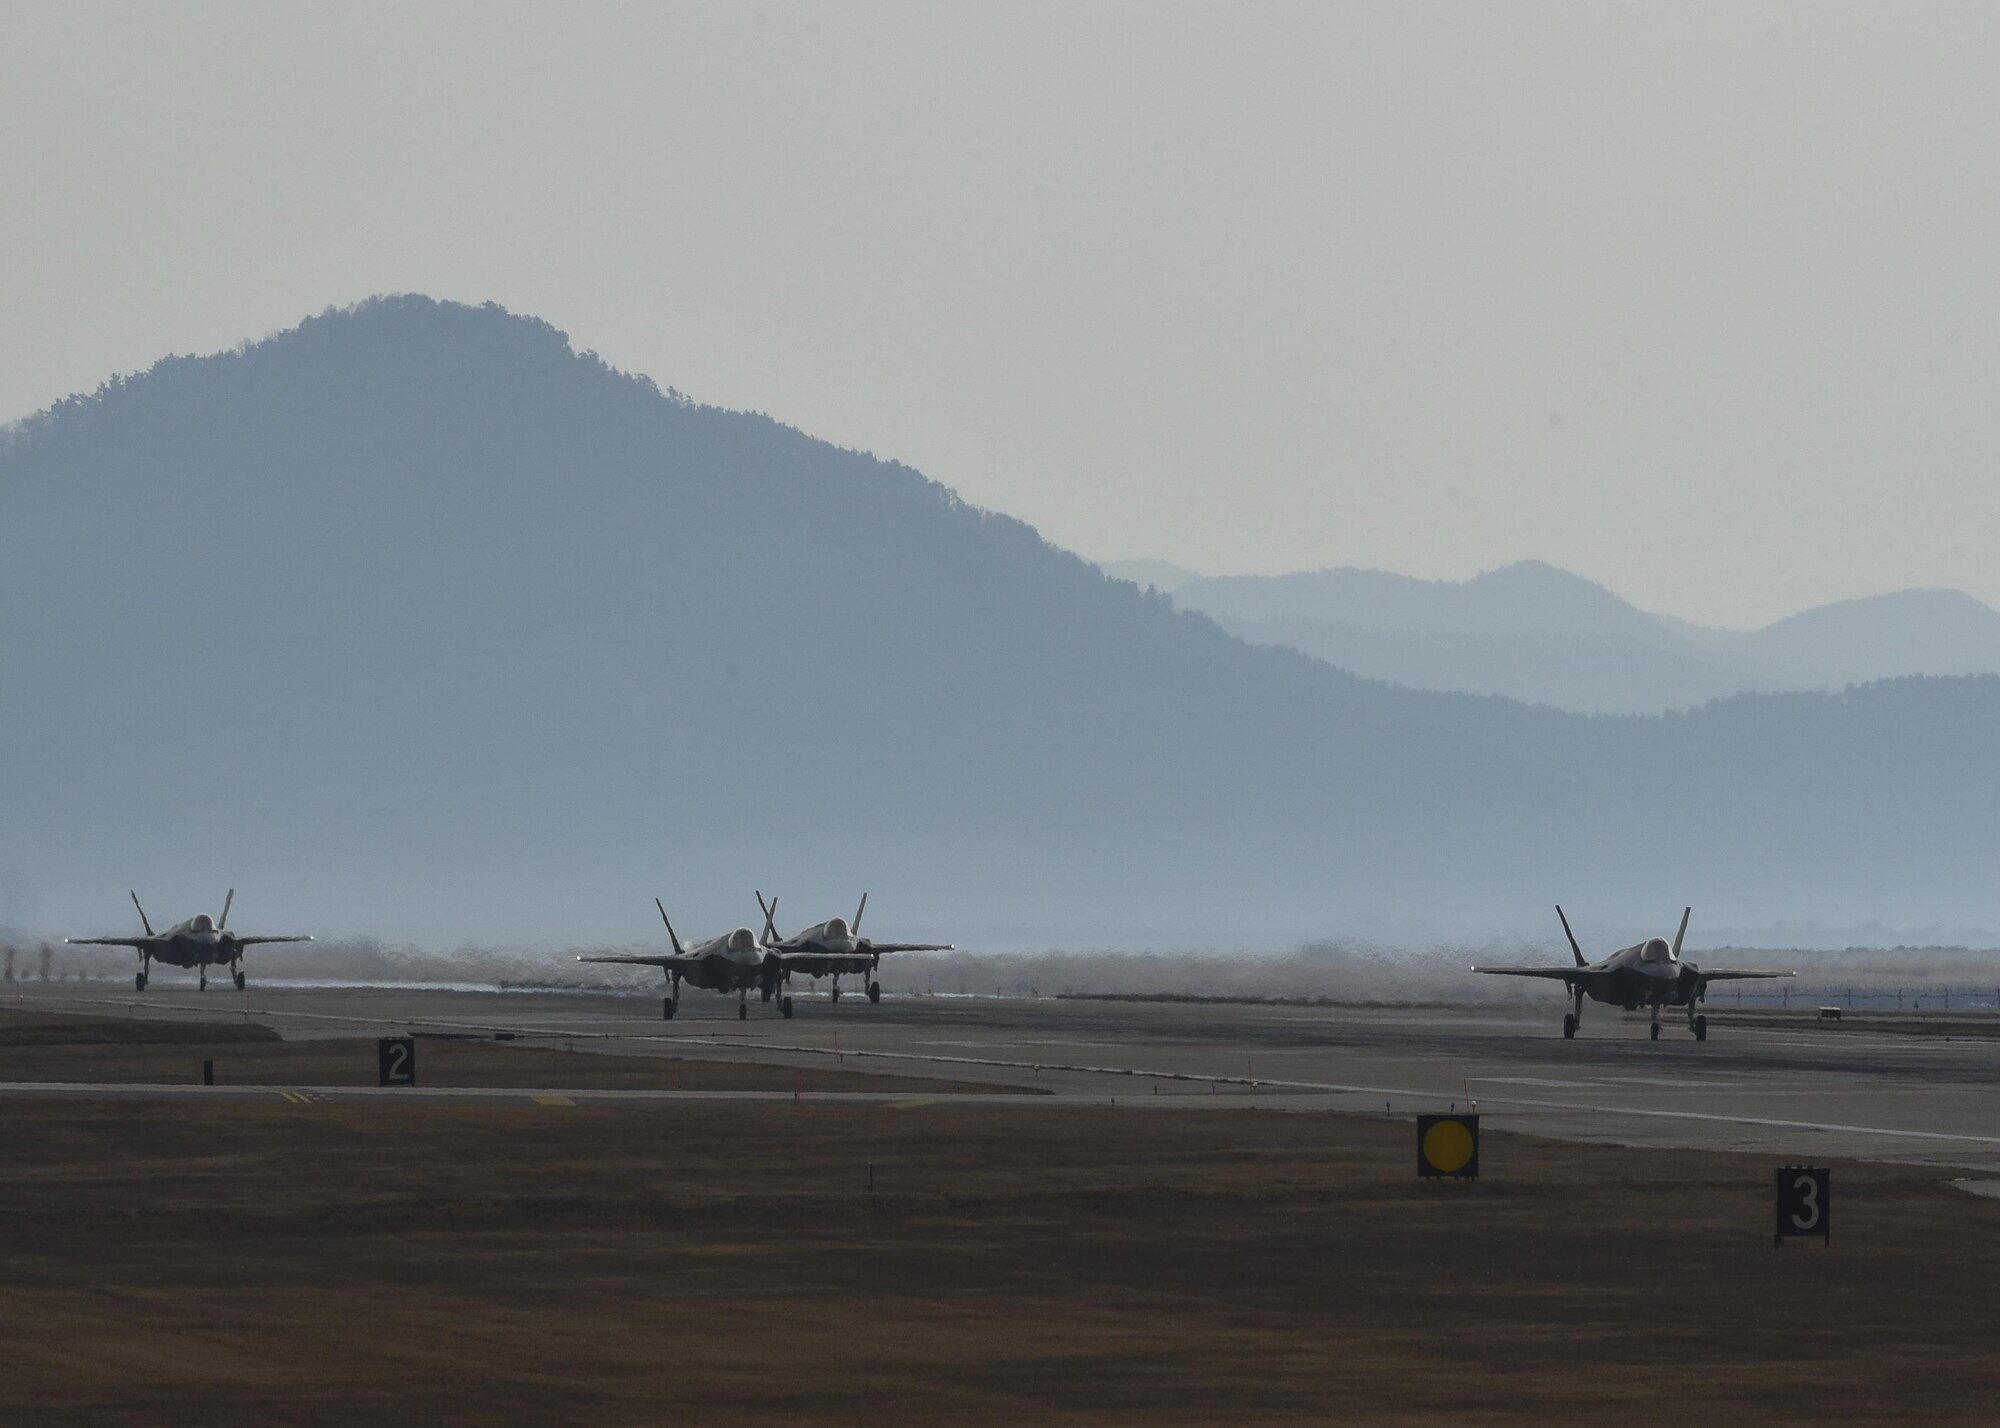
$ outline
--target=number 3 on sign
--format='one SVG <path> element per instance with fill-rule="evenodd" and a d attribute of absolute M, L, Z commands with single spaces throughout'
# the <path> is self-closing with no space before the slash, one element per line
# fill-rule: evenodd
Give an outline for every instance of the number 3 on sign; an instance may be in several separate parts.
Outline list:
<path fill-rule="evenodd" d="M 1775 1173 L 1776 1220 L 1774 1242 L 1780 1244 L 1787 1238 L 1815 1236 L 1830 1244 L 1830 1171 L 1825 1168 L 1791 1166 L 1778 1169 Z"/>
<path fill-rule="evenodd" d="M 1793 1183 L 1793 1189 L 1799 1197 L 1799 1208 L 1792 1217 L 1793 1228 L 1801 1232 L 1810 1232 L 1817 1229 L 1821 1218 L 1818 1181 L 1808 1173 L 1796 1177 Z"/>

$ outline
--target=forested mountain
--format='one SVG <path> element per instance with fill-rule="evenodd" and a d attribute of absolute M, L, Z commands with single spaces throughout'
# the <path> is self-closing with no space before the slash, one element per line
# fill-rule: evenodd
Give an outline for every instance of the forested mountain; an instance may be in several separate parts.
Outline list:
<path fill-rule="evenodd" d="M 816 921 L 869 888 L 883 934 L 1097 945 L 1270 945 L 1300 933 L 1463 934 L 1541 927 L 1555 896 L 1608 908 L 1700 906 L 1711 924 L 1793 920 L 2000 924 L 1993 856 L 2000 679 L 1910 679 L 1845 694 L 1742 697 L 1672 718 L 1593 718 L 1373 683 L 1288 651 L 1252 647 L 893 462 L 828 446 L 765 417 L 704 407 L 607 368 L 546 324 L 487 309 L 399 297 L 328 314 L 233 353 L 171 360 L 17 424 L 0 441 L 0 739 L 0 923 L 58 932 L 122 926 L 125 887 L 182 916 L 238 886 L 238 917 L 400 938 L 552 944 L 649 938 L 655 891 L 695 933 L 742 920 L 757 885 Z"/>
<path fill-rule="evenodd" d="M 1599 585 L 1537 561 L 1520 562 L 1461 582 L 1424 580 L 1385 572 L 1345 568 L 1278 576 L 1203 577 L 1159 561 L 1107 563 L 1106 573 L 1169 593 L 1182 608 L 1201 610 L 1250 643 L 1293 648 L 1343 669 L 1415 688 L 1502 696 L 1580 712 L 1649 713 L 1688 708 L 1735 693 L 1837 688 L 1906 675 L 2000 673 L 2000 614 L 1959 591 L 1901 591 L 1819 607 L 1751 632 L 1709 629 L 1645 613 Z"/>

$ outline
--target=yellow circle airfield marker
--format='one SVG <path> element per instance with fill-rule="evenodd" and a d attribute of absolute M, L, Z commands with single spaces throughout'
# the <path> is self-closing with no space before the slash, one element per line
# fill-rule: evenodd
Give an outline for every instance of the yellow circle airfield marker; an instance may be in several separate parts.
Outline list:
<path fill-rule="evenodd" d="M 1424 1137 L 1423 1152 L 1425 1160 L 1437 1170 L 1449 1174 L 1458 1172 L 1470 1161 L 1475 1147 L 1471 1134 L 1463 1124 L 1455 1120 L 1445 1120 L 1434 1125 Z"/>
<path fill-rule="evenodd" d="M 1418 1175 L 1425 1178 L 1476 1178 L 1478 1174 L 1478 1116 L 1469 1114 L 1420 1116 L 1418 1120 Z"/>

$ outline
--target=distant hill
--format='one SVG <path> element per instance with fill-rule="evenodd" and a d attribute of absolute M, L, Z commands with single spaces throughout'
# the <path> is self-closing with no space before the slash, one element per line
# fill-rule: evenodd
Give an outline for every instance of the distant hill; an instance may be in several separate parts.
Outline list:
<path fill-rule="evenodd" d="M 1184 608 L 1200 610 L 1251 643 L 1289 647 L 1361 675 L 1423 689 L 1493 694 L 1582 713 L 1659 713 L 1741 693 L 1840 688 L 1881 679 L 1917 675 L 2000 673 L 2000 613 L 1957 591 L 1907 591 L 1828 605 L 1751 632 L 1707 629 L 1643 612 L 1603 587 L 1540 562 L 1528 560 L 1460 582 L 1428 581 L 1379 571 L 1344 569 L 1268 577 L 1201 577 L 1182 571 L 1171 585 L 1151 580 Z M 1106 566 L 1107 573 L 1139 582 L 1143 561 Z"/>
<path fill-rule="evenodd" d="M 1116 579 L 1130 581 L 1143 587 L 1153 587 L 1165 593 L 1172 593 L 1182 585 L 1200 578 L 1197 573 L 1169 562 L 1140 559 L 1120 562 L 1105 562 L 1100 566 L 1106 574 Z"/>
<path fill-rule="evenodd" d="M 1289 647 L 1339 668 L 1415 689 L 1494 695 L 1583 713 L 1651 714 L 1692 708 L 1741 693 L 1779 691 L 1791 686 L 1726 669 L 1696 656 L 1624 635 L 1592 634 L 1479 633 L 1355 625 L 1300 617 L 1251 619 L 1218 614 L 1214 617 L 1227 630 L 1253 644 Z"/>
<path fill-rule="evenodd" d="M 1359 627 L 1478 634 L 1556 635 L 1633 638 L 1657 644 L 1666 638 L 1658 622 L 1604 588 L 1542 562 L 1525 561 L 1460 582 L 1429 581 L 1375 570 L 1341 569 L 1267 577 L 1198 577 L 1181 583 L 1174 592 L 1181 604 L 1211 613 L 1245 619 L 1308 618 Z"/>
<path fill-rule="evenodd" d="M 2000 679 L 1906 679 L 1835 695 L 1748 695 L 1668 718 L 1587 718 L 1490 698 L 1411 692 L 1231 637 L 1207 617 L 1117 580 L 901 464 L 823 444 L 768 418 L 705 407 L 578 353 L 555 328 L 499 310 L 400 298 L 368 302 L 226 354 L 169 359 L 0 434 L 0 795 L 0 923 L 51 933 L 116 930 L 133 886 L 158 916 L 184 916 L 238 887 L 235 922 L 450 945 L 460 940 L 531 946 L 652 940 L 654 892 L 691 934 L 745 921 L 754 886 L 783 896 L 782 923 L 843 912 L 865 888 L 877 935 L 1068 946 L 1261 946 L 1316 932 L 1423 938 L 1544 927 L 1556 895 L 1593 910 L 1596 925 L 1699 905 L 1696 927 L 1794 922 L 2000 926 L 2000 885 L 1991 875 Z"/>
<path fill-rule="evenodd" d="M 1795 684 L 1829 686 L 1916 674 L 1966 674 L 2000 672 L 2000 613 L 1955 590 L 1909 590 L 1832 604 L 1803 612 L 1722 644 L 1721 653 L 1733 664 L 1760 669 Z"/>

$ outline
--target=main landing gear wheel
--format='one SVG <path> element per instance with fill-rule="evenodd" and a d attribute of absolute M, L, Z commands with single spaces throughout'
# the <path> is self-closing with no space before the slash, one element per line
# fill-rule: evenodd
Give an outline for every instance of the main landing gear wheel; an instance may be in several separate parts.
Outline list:
<path fill-rule="evenodd" d="M 786 995 L 781 999 L 780 1007 L 783 1018 L 789 1019 L 793 1017 L 794 1009 L 792 996 Z"/>
<path fill-rule="evenodd" d="M 207 979 L 205 967 L 200 971 L 198 990 L 205 990 L 207 985 Z"/>
<path fill-rule="evenodd" d="M 1660 1038 L 1661 1032 L 1660 1024 L 1657 1021 L 1650 1023 L 1650 1039 L 1656 1041 Z"/>
<path fill-rule="evenodd" d="M 1575 1015 L 1571 1013 L 1565 1013 L 1562 1025 L 1562 1033 L 1565 1039 L 1574 1039 L 1578 1028 L 1578 1021 Z"/>
<path fill-rule="evenodd" d="M 246 985 L 246 975 L 240 970 L 234 974 L 234 983 L 237 990 L 240 991 L 244 990 Z"/>
<path fill-rule="evenodd" d="M 739 1020 L 747 1020 L 747 1005 L 739 1002 Z"/>
<path fill-rule="evenodd" d="M 136 990 L 143 992 L 147 988 L 148 978 L 145 972 L 142 971 L 136 974 L 135 982 Z"/>
<path fill-rule="evenodd" d="M 871 1004 L 879 1003 L 881 994 L 879 982 L 871 981 L 867 988 L 867 997 Z"/>
<path fill-rule="evenodd" d="M 760 997 L 761 1001 L 768 1004 L 771 1000 L 773 995 L 773 989 L 767 986 L 760 989 Z"/>
<path fill-rule="evenodd" d="M 830 989 L 830 1000 L 834 1005 L 839 1002 L 841 995 L 840 988 L 836 982 Z"/>
<path fill-rule="evenodd" d="M 1695 1019 L 1693 1025 L 1694 1034 L 1698 1042 L 1705 1042 L 1708 1032 L 1708 1024 L 1705 1015 L 1698 1015 Z"/>
<path fill-rule="evenodd" d="M 662 1015 L 664 1020 L 671 1020 L 675 1017 L 677 1009 L 677 1001 L 672 998 L 665 998 L 663 1002 L 663 1008 Z"/>

